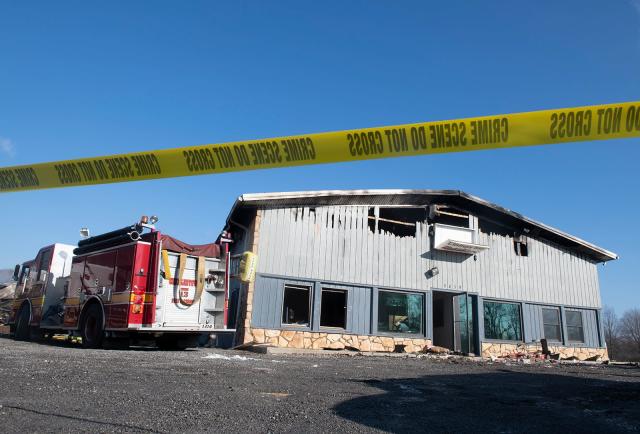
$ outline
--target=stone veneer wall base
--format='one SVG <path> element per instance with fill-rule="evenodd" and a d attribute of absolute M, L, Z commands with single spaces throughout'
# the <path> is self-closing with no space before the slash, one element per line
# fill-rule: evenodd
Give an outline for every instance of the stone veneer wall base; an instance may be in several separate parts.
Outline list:
<path fill-rule="evenodd" d="M 432 340 L 423 338 L 375 336 L 319 332 L 252 328 L 246 336 L 245 340 L 258 344 L 268 344 L 283 348 L 312 349 L 318 350 L 325 349 L 332 349 L 337 350 L 349 348 L 367 352 L 394 352 L 397 345 L 403 345 L 403 352 L 410 353 L 423 352 L 432 347 Z M 485 341 L 482 345 L 482 357 L 486 358 L 511 356 L 517 354 L 533 354 L 542 351 L 541 344 L 486 343 Z M 561 359 L 573 357 L 579 360 L 584 360 L 596 357 L 601 361 L 608 360 L 607 348 L 595 348 L 560 346 L 549 346 L 550 353 L 559 354 Z"/>
<path fill-rule="evenodd" d="M 252 328 L 250 333 L 254 343 L 259 344 L 270 344 L 278 347 L 287 348 L 310 349 L 332 349 L 336 350 L 348 348 L 352 348 L 360 351 L 389 352 L 394 352 L 397 345 L 403 345 L 405 353 L 414 353 L 424 351 L 431 346 L 431 340 L 422 338 L 400 337 L 373 336 L 305 331 L 264 329 Z"/>
<path fill-rule="evenodd" d="M 538 352 L 542 352 L 542 346 L 538 343 L 523 344 L 505 343 L 494 343 L 482 342 L 482 357 L 488 358 L 492 357 L 504 357 L 520 353 L 529 354 L 533 354 Z M 598 348 L 578 347 L 554 345 L 549 345 L 549 351 L 553 354 L 559 354 L 559 359 L 565 359 L 573 357 L 582 361 L 592 358 L 597 358 L 601 361 L 609 360 L 608 353 L 606 348 Z"/>

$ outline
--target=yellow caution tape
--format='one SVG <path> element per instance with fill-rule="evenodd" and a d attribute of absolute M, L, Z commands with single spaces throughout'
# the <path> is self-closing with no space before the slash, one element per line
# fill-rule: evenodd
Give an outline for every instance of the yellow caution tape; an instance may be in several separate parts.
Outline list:
<path fill-rule="evenodd" d="M 303 135 L 169 149 L 0 168 L 0 192 L 4 192 L 109 183 L 292 166 L 454 152 L 633 137 L 640 137 L 640 101 L 632 102 L 461 119 Z"/>

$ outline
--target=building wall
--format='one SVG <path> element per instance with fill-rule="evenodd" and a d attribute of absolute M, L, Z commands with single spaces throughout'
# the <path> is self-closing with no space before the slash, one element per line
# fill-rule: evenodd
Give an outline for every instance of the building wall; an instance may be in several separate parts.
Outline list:
<path fill-rule="evenodd" d="M 400 237 L 387 233 L 373 233 L 368 226 L 368 206 L 325 206 L 314 208 L 286 208 L 261 210 L 258 272 L 268 274 L 376 286 L 423 290 L 443 289 L 473 292 L 486 297 L 581 307 L 600 308 L 600 299 L 596 264 L 585 257 L 568 251 L 549 242 L 528 238 L 528 256 L 523 257 L 515 255 L 512 237 L 494 233 L 478 232 L 478 242 L 489 246 L 488 250 L 472 255 L 431 250 L 427 224 L 418 223 L 415 237 Z M 425 274 L 433 267 L 439 268 L 439 274 L 430 278 Z"/>
<path fill-rule="evenodd" d="M 522 317 L 524 328 L 524 338 L 526 343 L 536 342 L 545 337 L 544 336 L 542 309 L 546 306 L 537 304 L 523 303 L 522 311 Z M 595 347 L 601 347 L 601 342 L 600 329 L 598 319 L 598 311 L 593 309 L 571 309 L 580 311 L 582 314 L 584 337 L 584 343 L 580 344 L 570 344 L 574 346 Z M 561 306 L 561 325 L 563 329 L 563 335 L 565 338 L 567 334 L 564 322 L 564 313 L 562 310 L 568 308 L 565 306 Z M 566 340 L 562 344 L 569 344 Z"/>
<path fill-rule="evenodd" d="M 270 330 L 288 330 L 298 332 L 312 332 L 316 338 L 317 333 L 368 336 L 384 335 L 377 330 L 378 307 L 377 298 L 378 291 L 389 288 L 339 284 L 335 282 L 292 277 L 257 274 L 252 297 L 252 308 L 251 328 Z M 545 305 L 519 302 L 521 312 L 523 343 L 528 345 L 538 343 L 544 336 L 542 314 L 542 308 L 546 306 L 560 308 L 563 342 L 549 344 L 556 347 L 560 345 L 573 348 L 596 348 L 604 346 L 604 341 L 598 319 L 599 311 L 594 309 L 580 309 L 569 306 Z M 309 327 L 282 325 L 282 318 L 284 289 L 286 284 L 308 286 L 311 290 L 311 315 Z M 348 291 L 347 308 L 347 324 L 343 332 L 321 327 L 319 321 L 321 310 L 321 290 L 324 288 L 342 289 Z M 409 290 L 406 292 L 419 292 L 424 294 L 424 314 L 422 327 L 423 333 L 419 335 L 394 335 L 398 339 L 424 339 L 431 342 L 434 336 L 432 312 L 433 308 L 432 291 Z M 584 342 L 576 343 L 566 341 L 567 334 L 564 313 L 566 309 L 578 310 L 582 313 Z M 482 342 L 496 344 L 496 348 L 516 346 L 518 342 L 510 341 L 493 341 L 484 338 L 483 301 L 496 299 L 479 297 L 476 314 L 478 327 L 477 334 L 479 339 L 476 344 Z M 277 340 L 278 335 L 272 333 L 272 340 Z"/>
<path fill-rule="evenodd" d="M 321 289 L 341 289 L 347 291 L 347 321 L 345 333 L 364 335 L 377 334 L 377 325 L 373 323 L 377 317 L 377 288 L 342 284 L 289 277 L 257 275 L 253 300 L 253 311 L 252 326 L 267 329 L 287 328 L 282 323 L 283 298 L 285 284 L 307 286 L 311 288 L 312 293 L 311 322 L 308 328 L 294 327 L 289 327 L 298 330 L 322 331 L 331 333 L 331 330 L 322 330 L 320 323 Z M 431 311 L 431 292 L 425 294 L 425 311 Z M 425 321 L 423 336 L 431 336 L 429 327 Z"/>
<path fill-rule="evenodd" d="M 237 300 L 234 324 L 236 330 L 234 338 L 234 346 L 244 344 L 251 341 L 251 326 L 253 311 L 253 306 L 255 282 L 244 283 L 239 280 L 238 276 L 233 275 L 234 271 L 231 271 L 229 285 L 233 295 Z M 247 251 L 257 254 L 257 249 L 260 242 L 261 211 L 257 211 L 248 228 L 242 233 L 242 237 L 232 244 L 230 252 L 232 257 Z M 235 268 L 232 259 L 232 268 Z"/>

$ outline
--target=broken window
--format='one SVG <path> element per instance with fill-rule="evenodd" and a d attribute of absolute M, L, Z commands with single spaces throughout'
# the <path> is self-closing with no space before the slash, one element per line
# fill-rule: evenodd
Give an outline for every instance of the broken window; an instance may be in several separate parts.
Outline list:
<path fill-rule="evenodd" d="M 515 241 L 514 239 L 514 249 L 517 255 L 520 256 L 528 256 L 528 250 L 527 245 L 525 242 L 519 241 Z"/>
<path fill-rule="evenodd" d="M 560 313 L 558 308 L 542 308 L 544 335 L 545 339 L 552 341 L 561 341 L 561 332 L 560 317 Z"/>
<path fill-rule="evenodd" d="M 391 207 L 370 207 L 368 213 L 369 230 L 375 233 L 383 232 L 402 237 L 415 237 L 416 233 L 416 227 L 417 223 L 426 221 L 426 208 L 421 208 L 399 207 L 395 208 Z"/>
<path fill-rule="evenodd" d="M 528 252 L 527 241 L 524 237 L 516 235 L 513 240 L 514 248 L 515 252 L 517 256 L 528 256 Z"/>
<path fill-rule="evenodd" d="M 322 289 L 321 300 L 321 312 L 320 327 L 346 328 L 347 300 L 347 291 L 343 290 L 326 289 Z"/>
<path fill-rule="evenodd" d="M 582 313 L 579 311 L 575 311 L 567 310 L 566 315 L 567 335 L 569 342 L 584 342 L 584 334 L 582 318 Z"/>
<path fill-rule="evenodd" d="M 309 326 L 310 320 L 310 300 L 311 288 L 307 286 L 289 285 L 285 285 L 284 290 L 282 323 L 289 325 Z"/>
<path fill-rule="evenodd" d="M 501 236 L 512 236 L 514 232 L 514 229 L 498 223 L 480 218 L 478 220 L 478 225 L 481 232 L 489 234 L 493 234 Z"/>
<path fill-rule="evenodd" d="M 441 224 L 460 227 L 469 228 L 469 213 L 453 208 L 441 205 L 431 205 L 429 208 L 429 218 L 431 222 Z"/>
<path fill-rule="evenodd" d="M 377 233 L 377 225 L 376 212 L 376 208 L 371 206 L 368 210 L 368 227 L 371 232 L 376 233 Z"/>
<path fill-rule="evenodd" d="M 379 290 L 378 295 L 378 332 L 421 334 L 424 314 L 424 298 L 422 294 L 391 291 L 383 290 Z"/>
<path fill-rule="evenodd" d="M 515 303 L 511 303 L 484 301 L 484 318 L 485 338 L 489 339 L 518 341 L 522 340 L 521 316 L 520 305 Z"/>

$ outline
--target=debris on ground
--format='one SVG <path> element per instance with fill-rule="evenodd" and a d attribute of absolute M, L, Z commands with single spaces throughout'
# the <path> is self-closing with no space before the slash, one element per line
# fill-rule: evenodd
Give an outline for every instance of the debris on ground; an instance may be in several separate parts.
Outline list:
<path fill-rule="evenodd" d="M 424 353 L 414 357 L 406 354 L 378 357 L 326 353 L 264 355 L 225 350 L 166 351 L 141 349 L 122 351 L 81 350 L 67 345 L 43 345 L 0 339 L 2 432 L 205 432 L 215 430 L 223 432 L 423 432 L 426 427 L 437 432 L 633 432 L 640 424 L 640 371 L 636 367 L 599 365 L 598 369 L 582 364 L 540 363 L 503 365 L 451 354 Z M 205 356 L 213 354 L 228 357 L 239 356 L 259 359 L 246 361 Z"/>
<path fill-rule="evenodd" d="M 433 345 L 435 346 L 428 347 L 426 350 L 427 353 L 436 354 L 448 354 L 452 351 L 447 348 L 442 347 Z"/>
<path fill-rule="evenodd" d="M 217 359 L 233 361 L 241 361 L 260 360 L 256 358 L 242 356 L 238 355 L 229 356 L 217 353 L 213 353 L 207 355 L 202 358 L 207 359 Z"/>

